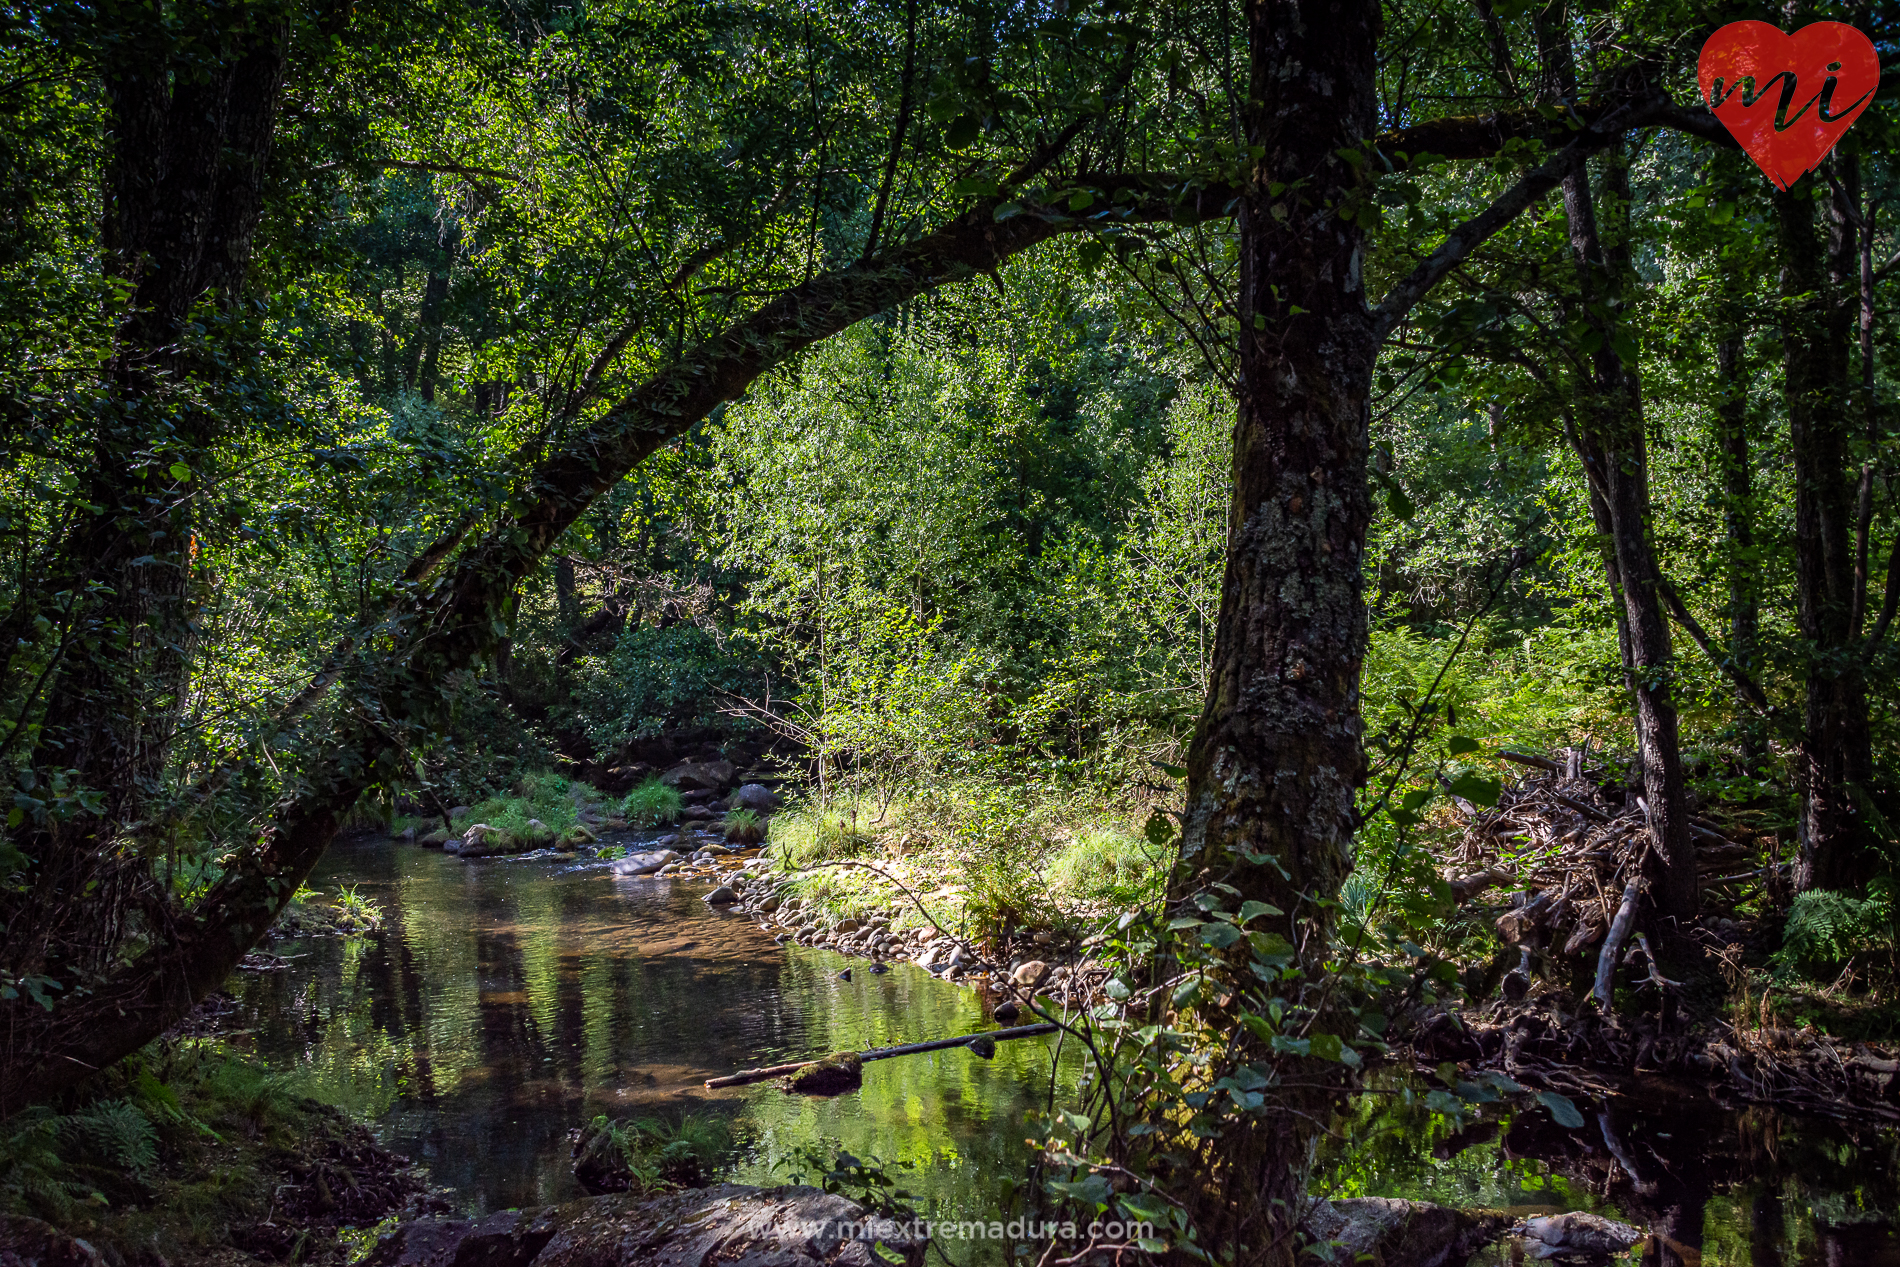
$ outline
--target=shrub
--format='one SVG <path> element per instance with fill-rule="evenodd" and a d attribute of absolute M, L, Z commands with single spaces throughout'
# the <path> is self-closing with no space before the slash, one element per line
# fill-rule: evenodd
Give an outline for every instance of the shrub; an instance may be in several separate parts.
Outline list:
<path fill-rule="evenodd" d="M 677 821 L 682 809 L 682 800 L 678 789 L 665 784 L 657 777 L 652 777 L 631 790 L 622 801 L 622 815 L 631 827 L 655 827 Z"/>

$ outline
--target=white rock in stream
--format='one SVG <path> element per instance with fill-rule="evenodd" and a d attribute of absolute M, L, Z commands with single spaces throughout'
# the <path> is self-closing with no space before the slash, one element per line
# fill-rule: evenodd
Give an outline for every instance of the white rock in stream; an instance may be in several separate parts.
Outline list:
<path fill-rule="evenodd" d="M 639 876 L 653 873 L 680 857 L 674 850 L 663 849 L 629 855 L 612 863 L 611 870 L 616 876 Z"/>

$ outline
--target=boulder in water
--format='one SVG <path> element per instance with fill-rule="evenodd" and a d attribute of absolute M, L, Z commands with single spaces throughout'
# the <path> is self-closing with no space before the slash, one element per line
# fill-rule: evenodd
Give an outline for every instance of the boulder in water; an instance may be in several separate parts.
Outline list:
<path fill-rule="evenodd" d="M 1332 1245 L 1331 1262 L 1361 1263 L 1368 1267 L 1462 1267 L 1476 1251 L 1496 1239 L 1509 1222 L 1505 1215 L 1488 1212 L 1470 1213 L 1435 1204 L 1392 1198 L 1354 1198 L 1316 1202 L 1301 1222 L 1301 1230 L 1312 1243 Z"/>
<path fill-rule="evenodd" d="M 661 782 L 684 791 L 697 790 L 716 791 L 730 784 L 737 771 L 731 762 L 723 760 L 704 762 L 683 762 L 661 776 Z"/>
<path fill-rule="evenodd" d="M 525 848 L 512 834 L 487 824 L 475 824 L 468 828 L 461 837 L 461 847 L 458 852 L 464 858 L 479 858 L 519 853 Z"/>
<path fill-rule="evenodd" d="M 707 903 L 713 905 L 729 905 L 735 903 L 739 900 L 736 892 L 728 886 L 722 885 L 704 896 L 703 900 Z"/>
<path fill-rule="evenodd" d="M 680 856 L 674 851 L 667 848 L 653 851 L 631 854 L 612 863 L 611 870 L 616 876 L 640 876 L 657 872 Z"/>
<path fill-rule="evenodd" d="M 1563 1256 L 1605 1259 L 1628 1250 L 1645 1236 L 1644 1232 L 1632 1226 L 1595 1214 L 1576 1211 L 1528 1219 L 1518 1230 L 1533 1257 L 1541 1259 Z"/>
<path fill-rule="evenodd" d="M 729 799 L 730 807 L 750 809 L 759 814 L 765 814 L 779 807 L 781 800 L 777 793 L 759 783 L 747 783 L 738 788 Z"/>

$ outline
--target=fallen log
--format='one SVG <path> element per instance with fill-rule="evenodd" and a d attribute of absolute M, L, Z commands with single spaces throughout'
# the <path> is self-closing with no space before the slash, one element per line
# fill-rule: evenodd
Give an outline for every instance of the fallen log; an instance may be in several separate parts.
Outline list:
<path fill-rule="evenodd" d="M 1633 878 L 1626 886 L 1599 957 L 1592 994 L 1597 999 L 1606 1015 L 1613 1011 L 1612 992 L 1615 966 L 1634 924 L 1640 890 L 1640 882 Z"/>
<path fill-rule="evenodd" d="M 1053 1023 L 1040 1023 L 1006 1029 L 859 1052 L 855 1054 L 860 1063 L 900 1056 L 959 1047 L 977 1048 L 1000 1041 L 1038 1036 L 1055 1032 L 1059 1027 Z M 788 1075 L 836 1057 L 826 1057 L 816 1059 L 748 1070 L 706 1080 L 703 1085 L 710 1089 L 748 1084 Z"/>
<path fill-rule="evenodd" d="M 1564 768 L 1554 761 L 1544 757 L 1507 750 L 1501 750 L 1496 753 L 1497 758 L 1554 773 L 1562 773 Z"/>

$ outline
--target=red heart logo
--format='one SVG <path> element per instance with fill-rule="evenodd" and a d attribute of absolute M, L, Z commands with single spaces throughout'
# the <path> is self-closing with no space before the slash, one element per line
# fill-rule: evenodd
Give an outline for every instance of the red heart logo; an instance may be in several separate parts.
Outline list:
<path fill-rule="evenodd" d="M 1698 62 L 1699 85 L 1710 108 L 1772 182 L 1784 190 L 1819 164 L 1872 99 L 1880 77 L 1879 58 L 1870 39 L 1851 25 L 1818 21 L 1790 35 L 1762 21 L 1739 21 L 1721 27 L 1705 43 Z"/>

